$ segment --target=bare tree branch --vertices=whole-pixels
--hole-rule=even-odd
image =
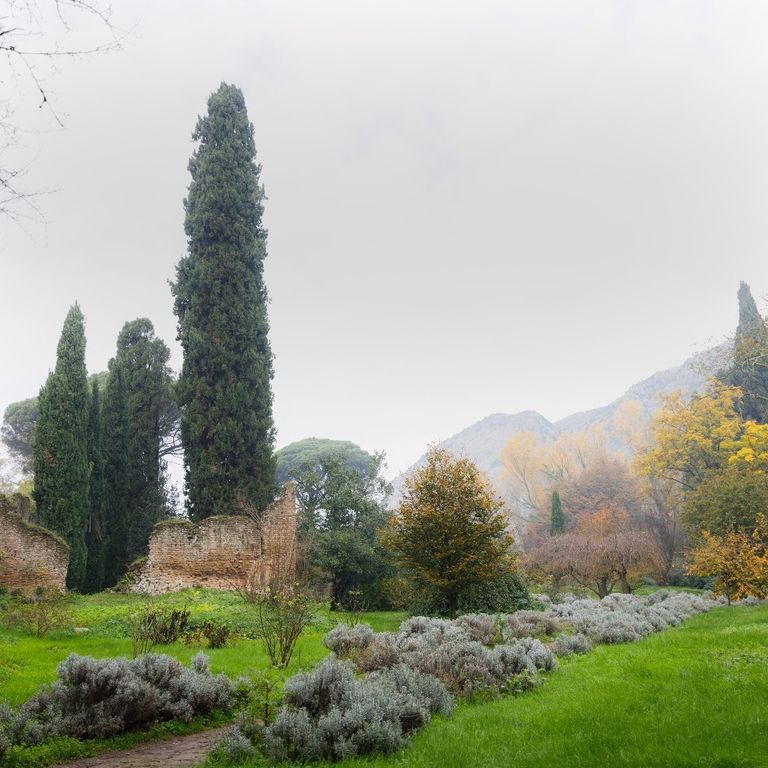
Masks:
[[[5,97],[0,103],[0,156],[7,155],[10,149],[19,146],[17,112],[30,101],[22,92],[31,89],[39,100],[38,107],[47,111],[51,116],[56,127],[64,128],[64,120],[51,101],[46,83],[47,76],[58,72],[57,62],[69,58],[85,57],[118,50],[130,33],[119,33],[113,25],[111,8],[102,0],[0,0],[0,56],[5,58],[5,67],[0,66],[0,83],[15,82],[20,95],[15,99]],[[0,213],[18,224],[31,221],[39,222],[44,219],[37,204],[38,198],[47,192],[26,190],[22,180],[29,166],[0,160]],[[80,47],[59,39],[59,33],[65,37],[74,34],[71,16],[80,21],[86,17],[94,18],[109,37],[105,42]],[[46,21],[53,18],[54,34],[46,26]],[[32,45],[32,38],[40,38],[40,45]]]

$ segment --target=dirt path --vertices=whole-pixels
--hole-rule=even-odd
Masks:
[[[189,768],[202,762],[213,743],[227,728],[223,727],[185,736],[180,736],[164,741],[148,743],[135,748],[103,753],[93,757],[79,759],[53,767],[56,768]]]

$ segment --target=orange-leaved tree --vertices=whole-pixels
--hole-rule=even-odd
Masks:
[[[507,530],[503,501],[496,496],[489,482],[472,462],[465,458],[456,458],[444,449],[433,447],[427,453],[426,465],[412,472],[406,479],[400,504],[387,529],[382,532],[382,542],[395,556],[399,564],[421,588],[425,588],[444,602],[451,616],[455,616],[462,597],[475,587],[494,581],[514,570],[516,558],[512,551],[513,538]]]
[[[768,520],[764,514],[759,513],[756,518],[756,529],[750,534],[740,531],[732,531],[720,536],[714,535],[702,530],[703,544],[691,552],[691,563],[687,571],[694,576],[715,576],[714,593],[725,595],[729,603],[733,600],[750,596],[762,599],[768,597]]]
[[[628,513],[618,505],[610,504],[589,515],[585,514],[574,532],[544,538],[527,553],[526,565],[534,573],[550,576],[557,582],[567,575],[580,585],[593,591],[601,598],[611,593],[617,584],[626,592],[631,592],[632,582],[642,575],[655,569],[656,564],[655,551],[652,540],[646,532],[632,528]]]

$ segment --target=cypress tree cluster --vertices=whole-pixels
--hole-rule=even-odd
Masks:
[[[275,490],[274,437],[271,387],[272,355],[268,338],[267,293],[263,279],[263,264],[266,253],[266,231],[262,228],[263,195],[253,136],[242,93],[236,86],[224,84],[209,98],[207,115],[199,119],[192,138],[199,143],[188,165],[192,179],[185,204],[188,253],[179,263],[173,291],[178,322],[178,338],[185,354],[177,391],[184,448],[188,512],[193,520],[236,511],[237,500],[261,510],[273,499]]]
[[[167,345],[155,337],[152,323],[144,318],[126,323],[118,338],[117,355],[110,362],[103,393],[95,376],[89,393],[86,376],[84,319],[76,304],[67,315],[58,348],[56,365],[39,397],[40,412],[34,432],[35,497],[39,522],[62,535],[71,547],[67,586],[89,593],[115,583],[134,559],[145,552],[153,524],[169,513],[161,445],[169,426],[169,413],[175,413]]]
[[[209,98],[207,115],[199,119],[193,137],[198,144],[188,166],[192,177],[185,206],[188,254],[180,261],[172,288],[184,361],[175,401],[167,346],[155,336],[151,321],[143,318],[126,323],[118,338],[117,349],[104,382],[94,380],[89,393],[86,376],[84,319],[77,304],[69,311],[58,347],[56,367],[41,392],[34,436],[35,495],[40,522],[63,535],[71,547],[68,587],[91,592],[116,582],[133,559],[145,552],[153,525],[169,511],[162,446],[181,410],[181,435],[184,446],[188,513],[193,520],[247,508],[263,509],[275,496],[275,470],[271,383],[273,373],[263,269],[266,252],[266,232],[262,226],[263,195],[253,136],[242,93],[236,86],[224,84]]]

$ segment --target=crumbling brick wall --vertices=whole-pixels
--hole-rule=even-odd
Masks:
[[[18,591],[28,595],[34,592],[37,587],[50,588],[64,592],[69,559],[69,547],[58,535],[28,521],[29,512],[28,501],[18,496],[9,497],[0,495],[0,585],[10,592]]]
[[[244,515],[210,517],[197,524],[181,520],[164,521],[155,526],[149,544],[149,553],[145,561],[134,569],[133,591],[154,594],[194,587],[230,590],[244,589],[248,584],[266,585],[277,579],[293,579],[296,568],[296,540],[297,518],[295,486],[289,484],[283,487],[280,497],[257,518]]]

